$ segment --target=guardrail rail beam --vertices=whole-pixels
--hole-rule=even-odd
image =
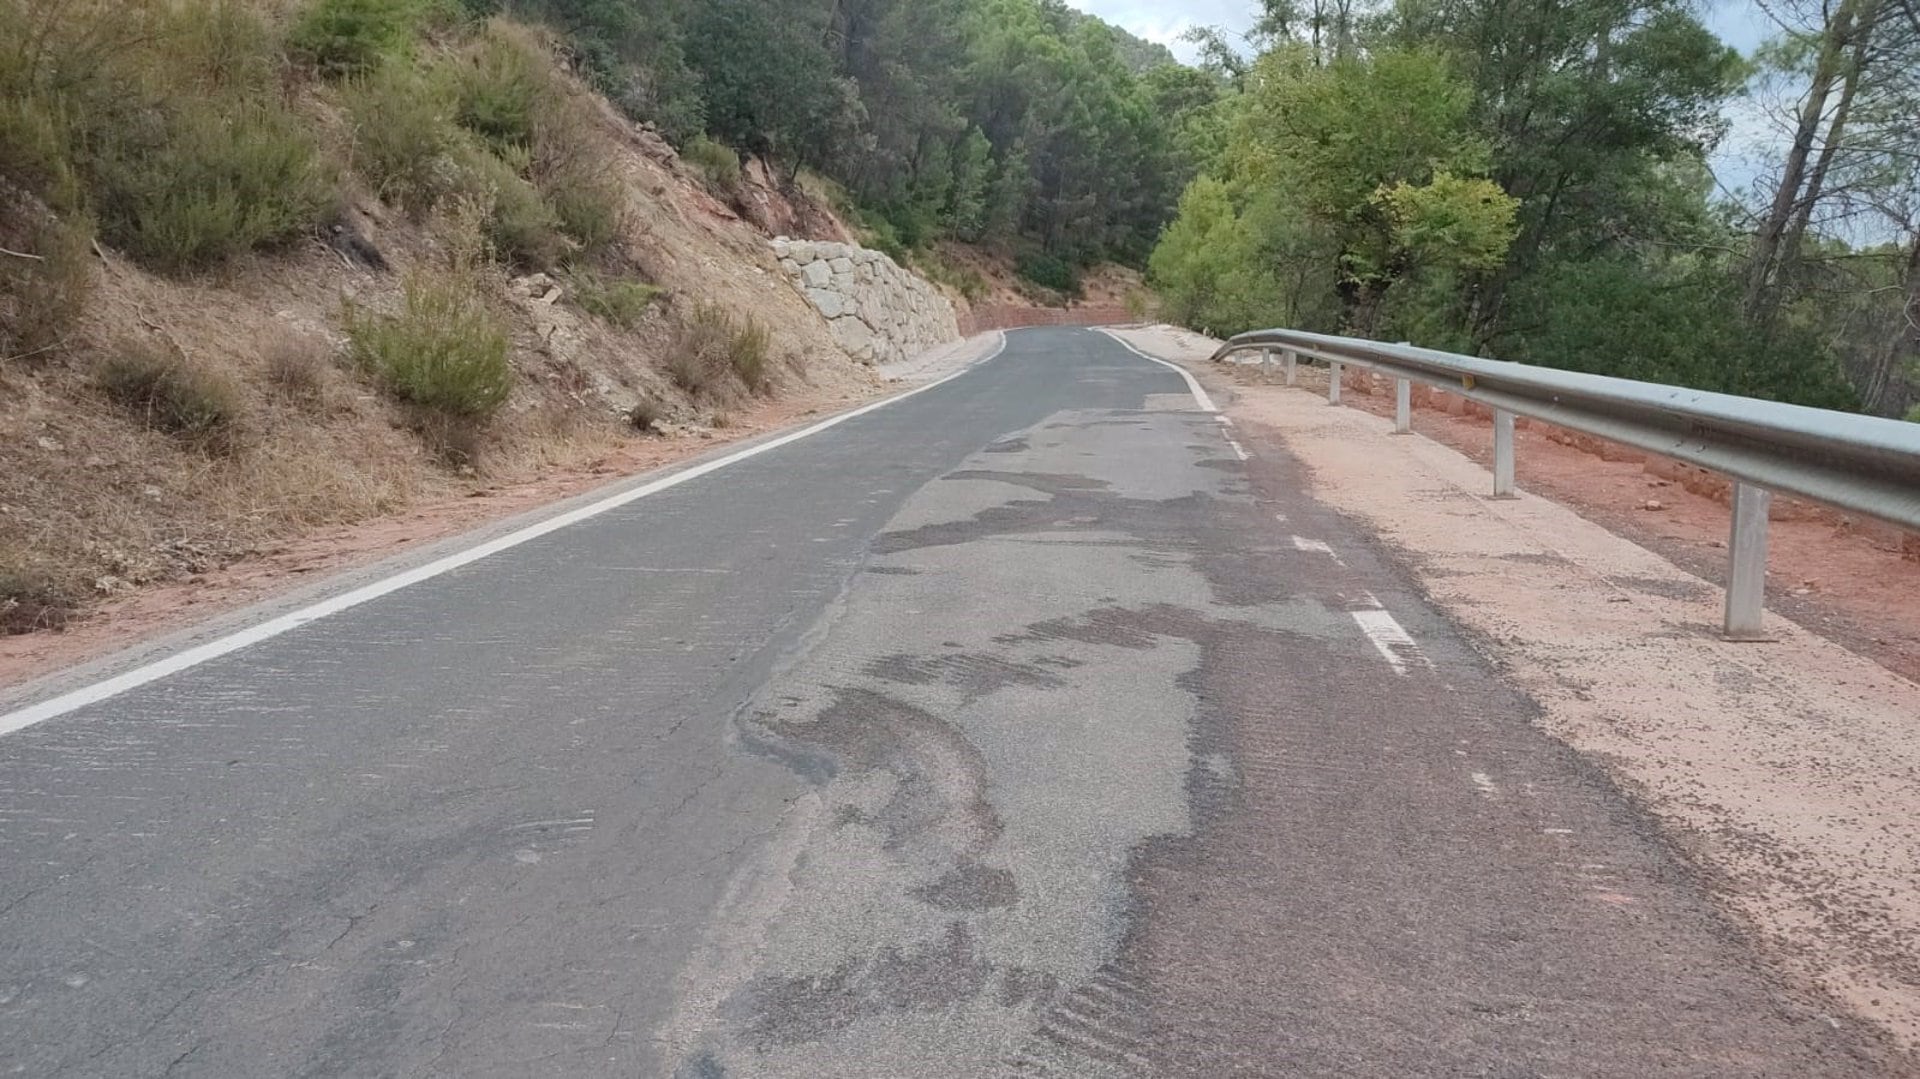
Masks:
[[[1439,388],[1493,410],[1495,433],[1494,485],[1496,498],[1514,494],[1514,422],[1520,415],[1728,476],[1735,481],[1725,632],[1732,639],[1762,639],[1768,506],[1774,494],[1791,495],[1920,533],[1920,424],[1623,379],[1446,353],[1412,346],[1286,330],[1266,330],[1235,336],[1213,356],[1217,362],[1244,350],[1282,348],[1290,386],[1298,355],[1328,362],[1328,402],[1339,405],[1345,366],[1352,365],[1396,379],[1396,431],[1410,427],[1410,382]]]

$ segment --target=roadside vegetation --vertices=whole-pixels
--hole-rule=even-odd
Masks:
[[[768,389],[771,372],[769,361],[771,339],[768,330],[751,316],[740,316],[718,305],[700,303],[684,316],[669,347],[665,364],[677,386],[698,397],[721,402],[737,400],[742,393],[760,393]]]
[[[1201,35],[1223,94],[1191,118],[1182,138],[1199,149],[1202,167],[1150,261],[1167,317],[1220,335],[1274,325],[1389,339],[1513,360],[1900,417],[1920,402],[1920,269],[1920,25],[1909,2],[1788,5],[1773,13],[1782,33],[1752,57],[1741,58],[1704,28],[1694,8],[1668,0],[1605,4],[1574,0],[1524,11],[1474,0],[1434,8],[1379,4],[1334,8],[1268,3],[1252,57],[1218,36]],[[1733,115],[1787,117],[1753,186],[1729,189],[1709,171],[1709,155],[1724,139],[1754,137],[1728,125]]]

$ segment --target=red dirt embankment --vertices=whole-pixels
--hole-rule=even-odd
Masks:
[[[994,304],[974,307],[960,318],[963,337],[986,331],[1045,326],[1070,326],[1087,327],[1120,325],[1141,321],[1122,305],[1107,304],[1052,308],[1015,304]]]

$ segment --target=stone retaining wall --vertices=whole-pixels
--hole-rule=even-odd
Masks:
[[[961,337],[953,304],[936,286],[900,266],[885,254],[849,244],[782,238],[771,242],[783,270],[827,321],[837,342],[858,360],[873,364],[897,362]]]

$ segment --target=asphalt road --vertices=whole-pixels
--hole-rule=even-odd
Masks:
[[[581,1076],[1872,1075],[1880,1056],[1868,1035],[1765,974],[1693,876],[1600,773],[1530,727],[1528,709],[1363,533],[1310,500],[1297,465],[1199,409],[1180,376],[1088,331],[1017,332],[1004,355],[934,389],[0,738],[0,1072],[36,1076]]]

